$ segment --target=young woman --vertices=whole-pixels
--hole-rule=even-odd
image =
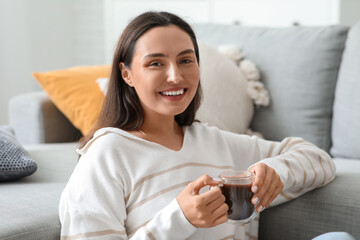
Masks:
[[[217,182],[213,178],[223,171],[232,169],[243,170],[249,169],[256,175],[251,191],[255,192],[251,202],[257,206],[256,210],[260,212],[269,206],[284,202],[330,182],[335,177],[335,167],[330,157],[322,150],[300,138],[287,138],[280,142],[267,141],[254,137],[226,132],[194,121],[201,97],[201,91],[199,75],[199,51],[195,35],[190,26],[180,18],[172,14],[164,12],[147,12],[134,19],[126,28],[120,38],[114,57],[108,90],[100,117],[93,131],[84,138],[79,153],[81,157],[62,195],[60,203],[61,234],[64,239],[257,239],[258,218],[243,226],[238,226],[228,222],[228,208]]]

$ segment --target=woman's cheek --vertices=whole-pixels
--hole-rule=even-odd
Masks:
[[[189,68],[186,72],[187,78],[193,82],[197,83],[199,81],[200,75],[200,71],[198,67],[197,66],[193,66],[195,67]]]

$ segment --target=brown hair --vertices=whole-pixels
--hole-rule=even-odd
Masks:
[[[172,25],[176,25],[187,33],[190,37],[193,43],[196,57],[199,65],[199,50],[195,34],[189,24],[179,17],[173,14],[166,12],[146,12],[133,19],[124,30],[120,38],[114,55],[107,93],[104,102],[103,106],[98,119],[93,129],[81,139],[81,148],[92,138],[94,133],[99,129],[105,127],[114,127],[126,130],[136,130],[142,125],[144,118],[144,114],[136,91],[126,83],[123,78],[118,64],[122,62],[127,68],[131,68],[135,45],[138,39],[147,31],[155,27]],[[181,126],[191,125],[195,120],[195,114],[200,105],[201,99],[201,87],[199,82],[196,94],[191,102],[185,111],[175,116],[175,121]]]

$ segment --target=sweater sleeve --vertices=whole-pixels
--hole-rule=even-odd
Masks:
[[[124,188],[126,188],[121,171],[115,165],[117,161],[112,160],[113,154],[105,149],[101,151],[94,151],[90,150],[81,157],[61,197],[59,210],[59,214],[62,226],[61,231],[61,239],[99,239],[103,240],[128,239],[185,239],[195,232],[196,228],[187,221],[180,207],[175,199],[158,212],[149,220],[144,219],[144,224],[139,223],[139,226],[135,229],[126,229],[127,214],[124,193]]]
[[[291,137],[287,138],[280,142],[273,142],[253,137],[252,140],[256,147],[254,148],[259,160],[274,169],[280,177],[284,185],[283,191],[278,196],[269,206],[273,206],[295,198],[311,190],[325,185],[332,181],[335,177],[336,168],[330,156],[324,151],[312,144],[300,138]]]

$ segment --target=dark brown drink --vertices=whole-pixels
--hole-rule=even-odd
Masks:
[[[240,185],[228,184],[224,184],[221,188],[222,192],[226,199],[226,203],[229,207],[228,214],[228,218],[234,220],[243,220],[249,218],[253,214],[255,206],[252,204],[251,200],[254,194],[251,190],[251,185]]]

